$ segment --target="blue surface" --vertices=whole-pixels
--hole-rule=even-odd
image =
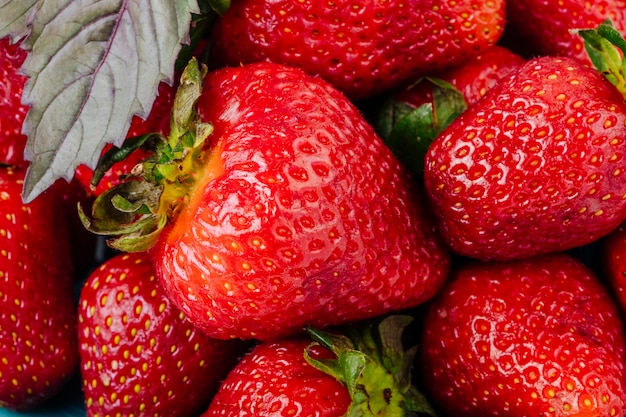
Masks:
[[[57,397],[53,398],[35,409],[25,412],[16,412],[0,408],[0,417],[86,417],[86,411],[84,406],[82,393],[80,387],[80,381],[76,378],[70,381],[64,390]]]

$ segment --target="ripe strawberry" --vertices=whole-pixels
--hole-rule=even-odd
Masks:
[[[197,118],[190,131],[174,126],[173,144],[163,144],[168,154],[181,147],[178,135],[195,148],[180,153],[188,158],[155,168],[153,162],[145,163],[145,181],[131,181],[99,198],[86,225],[97,234],[122,234],[110,244],[124,250],[141,250],[155,242],[156,270],[174,301],[196,325],[213,337],[272,339],[301,331],[304,325],[324,326],[344,323],[414,306],[431,298],[440,287],[448,271],[449,257],[433,230],[422,193],[356,109],[341,93],[319,78],[311,77],[297,69],[268,62],[216,71],[208,75],[203,87],[198,86]],[[148,180],[172,178],[153,189]],[[203,145],[204,136],[190,137],[192,131],[209,135]],[[195,89],[189,80],[181,85]],[[167,224],[162,235],[158,229]],[[145,200],[137,198],[143,191]]]
[[[18,71],[26,57],[26,51],[22,50],[18,44],[11,45],[8,38],[1,38],[0,43],[0,162],[7,164],[26,167],[26,163],[24,159],[24,149],[27,138],[21,132],[21,127],[27,112],[28,108],[21,104],[21,95],[27,78],[18,73]]]
[[[571,30],[594,28],[609,17],[619,30],[626,30],[626,0],[596,0],[592,2],[580,0],[562,0],[558,2],[539,0],[509,0],[506,4],[507,28],[507,38],[511,38],[513,42],[521,44],[525,51],[533,51],[535,55],[569,56],[589,61],[582,40]]]
[[[444,237],[458,253],[482,259],[509,259],[568,249],[591,242],[615,229],[626,217],[626,168],[623,157],[626,133],[626,107],[622,94],[597,71],[572,58],[543,57],[529,61],[487,93],[483,99],[460,116],[434,141],[426,156],[424,178]]]
[[[603,274],[607,277],[616,299],[624,313],[626,313],[626,225],[624,224],[618,228],[603,239],[599,249],[601,254],[599,261],[599,266],[602,270]]]
[[[430,144],[445,128],[469,106],[473,105],[504,77],[525,62],[523,58],[505,48],[496,45],[487,49],[461,64],[420,79],[409,87],[393,92],[377,110],[375,117],[375,125],[382,138],[400,160],[417,176],[422,176],[424,155]]]
[[[198,331],[169,300],[158,281],[149,258],[144,254],[121,254],[109,259],[89,276],[82,290],[79,311],[79,333],[81,365],[86,406],[89,415],[117,415],[188,416],[206,409],[221,380],[234,363],[240,351],[238,342],[213,340]]]
[[[91,195],[97,196],[123,181],[123,176],[128,174],[132,171],[133,167],[146,158],[151,153],[141,148],[126,158],[113,164],[101,173],[102,177],[98,178],[98,182],[96,186],[92,186],[92,180],[95,172],[84,164],[77,167],[75,174],[76,178]],[[145,120],[138,116],[134,116],[131,121],[131,124],[126,139],[153,133],[167,133],[169,129],[170,114],[175,92],[175,87],[163,82],[159,86],[158,95],[148,116]],[[112,145],[107,145],[102,153],[104,154],[112,148]]]
[[[311,330],[316,343],[304,337],[298,337],[259,344],[234,367],[218,391],[209,409],[202,417],[236,416],[243,417],[320,416],[318,417],[417,415],[417,412],[432,414],[432,409],[423,397],[410,383],[410,377],[415,349],[404,350],[401,339],[402,331],[411,320],[408,316],[392,316],[382,321],[377,328],[370,324],[361,329],[353,327],[345,335]]]
[[[51,192],[46,192],[29,204],[23,204],[21,197],[24,173],[21,169],[2,167],[0,172],[0,295],[2,306],[0,310],[0,406],[19,410],[31,408],[58,393],[78,368],[78,352],[76,336],[76,317],[73,287],[74,280],[67,226],[57,198]]]
[[[357,3],[314,0],[296,2],[284,0],[243,0],[232,3],[227,13],[219,20],[213,33],[215,62],[231,65],[265,60],[300,67],[310,74],[319,75],[353,99],[369,97],[390,89],[419,75],[459,63],[485,47],[495,44],[503,31],[505,8],[504,1],[496,0],[481,2],[470,0],[425,2],[417,0]]]
[[[477,102],[492,88],[511,72],[525,63],[525,59],[511,51],[501,46],[496,45],[485,50],[461,64],[429,75],[448,82],[462,93],[468,106],[472,106]],[[430,100],[424,98],[417,94],[419,90],[408,89],[407,91],[399,95],[399,98],[416,107],[424,102],[433,101],[428,91],[422,91]]]
[[[564,254],[553,254],[542,257],[502,263],[475,263],[459,267],[449,283],[432,304],[425,319],[420,360],[424,381],[433,403],[441,408],[445,415],[471,417],[506,416],[510,417],[541,416],[622,416],[626,410],[626,340],[617,308],[595,275],[580,262]]]

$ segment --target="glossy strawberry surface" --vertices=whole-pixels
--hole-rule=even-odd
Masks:
[[[479,101],[488,91],[496,85],[512,71],[518,68],[525,62],[524,58],[505,48],[498,45],[494,45],[459,65],[451,67],[433,75],[448,82],[462,93],[469,107]],[[406,101],[411,101],[410,94]]]
[[[209,73],[197,106],[200,118],[215,128],[209,139],[207,168],[177,219],[161,237],[155,252],[157,271],[174,301],[197,326],[216,338],[236,337],[270,339],[301,331],[306,323],[320,327],[347,322],[413,306],[428,300],[440,287],[448,271],[448,255],[435,234],[423,194],[355,108],[344,96],[324,81],[308,76],[300,70],[269,63],[261,63]]]
[[[220,382],[241,351],[237,342],[212,340],[198,331],[168,299],[158,281],[148,257],[144,254],[120,254],[107,261],[90,275],[81,292],[79,315],[79,330],[81,369],[86,408],[90,416],[120,415],[187,416],[204,411]]]
[[[0,390],[0,406],[15,409],[27,409],[39,405],[59,392],[78,368],[78,352],[76,332],[76,314],[73,289],[74,278],[68,231],[63,211],[56,196],[49,192],[43,194],[27,205],[22,203],[21,196],[24,174],[22,170],[2,167],[0,171],[0,274]]]
[[[345,415],[351,400],[347,389],[333,377],[309,365],[304,358],[304,350],[311,342],[308,338],[288,339],[258,345],[233,368],[221,386],[209,408],[201,417],[249,416],[254,417],[294,417],[314,415],[321,417],[340,417]],[[318,358],[331,358],[333,354],[320,347],[316,347]]]
[[[626,402],[625,338],[617,307],[595,275],[581,263],[566,255],[557,254],[506,263],[474,263],[460,267],[453,275],[450,282],[430,307],[424,322],[420,363],[425,388],[444,416],[560,416],[620,416],[624,414]]]
[[[491,90],[482,100],[459,117],[434,141],[426,156],[425,181],[443,236],[458,253],[482,259],[504,259],[521,258],[535,254],[568,249],[591,242],[615,229],[626,217],[626,168],[624,160],[626,129],[626,106],[620,93],[596,71],[571,58],[547,57],[529,61]]]
[[[504,27],[504,2],[499,0],[486,1],[464,0],[451,2],[410,0],[377,2],[369,1],[359,3],[312,0],[296,2],[283,0],[276,1],[244,0],[234,2],[219,22],[213,36],[215,43],[215,59],[219,62],[234,65],[264,60],[296,66],[325,79],[352,98],[370,97],[417,76],[459,62],[497,41]]]

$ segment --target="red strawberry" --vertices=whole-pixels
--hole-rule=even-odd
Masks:
[[[422,193],[356,109],[343,95],[321,79],[308,76],[298,69],[267,62],[217,71],[208,75],[203,87],[198,87],[197,118],[192,129],[208,135],[204,146],[201,137],[189,138],[190,131],[180,137],[196,148],[182,152],[188,158],[155,169],[151,161],[146,162],[145,181],[132,181],[100,197],[86,225],[95,232],[106,234],[132,232],[112,242],[112,246],[127,250],[140,250],[156,241],[155,254],[157,271],[174,301],[194,323],[213,337],[271,339],[301,331],[304,325],[324,326],[349,322],[420,304],[436,294],[447,273],[449,259],[433,230]],[[120,231],[115,232],[110,219],[117,206]],[[172,178],[153,190],[148,179]],[[168,153],[179,147],[178,135],[169,136],[176,144],[164,145]],[[161,235],[158,230],[167,222],[167,215],[171,220]],[[145,191],[146,200],[136,198]],[[190,81],[184,86],[195,89]],[[195,165],[195,173],[187,171]]]
[[[597,71],[572,58],[543,57],[529,61],[487,93],[483,99],[460,116],[434,141],[426,156],[425,182],[439,220],[441,232],[457,253],[483,259],[509,259],[568,249],[591,242],[615,229],[626,217],[626,166],[624,160],[626,129],[626,106],[622,94]]]
[[[588,61],[587,55],[581,39],[571,30],[594,28],[608,18],[621,30],[626,30],[626,0],[596,0],[592,2],[581,0],[562,0],[557,2],[541,0],[509,0],[506,4],[507,28],[507,39],[522,46],[525,51],[532,51],[536,54],[574,57]]]
[[[353,99],[368,97],[392,88],[421,74],[459,63],[481,49],[494,44],[500,36],[504,25],[504,1],[498,0],[483,2],[471,0],[425,2],[418,0],[357,3],[320,0],[299,1],[275,0],[241,0],[232,3],[229,10],[218,22],[213,35],[215,61],[231,65],[265,60],[300,67],[310,74],[319,75]]]
[[[624,224],[604,238],[600,246],[601,254],[599,262],[604,274],[608,279],[616,299],[624,313],[626,313],[626,225]]]
[[[219,382],[234,363],[240,350],[238,342],[213,340],[199,332],[167,298],[156,277],[151,263],[145,254],[126,254],[115,256],[96,269],[88,278],[81,293],[79,313],[79,336],[83,386],[88,415],[131,414],[173,416],[189,416],[204,410],[218,387]]]
[[[151,112],[145,120],[138,116],[134,116],[131,121],[131,125],[127,134],[127,138],[131,138],[152,133],[167,133],[169,129],[170,114],[175,92],[175,88],[163,82],[159,86],[158,95],[153,105]],[[76,178],[91,195],[97,196],[123,181],[123,176],[129,174],[135,166],[148,156],[150,152],[140,149],[121,161],[114,164],[105,171],[95,187],[91,185],[94,172],[90,168],[85,165],[78,166],[75,175]],[[103,154],[112,148],[112,145],[107,145],[103,151]]]
[[[421,394],[409,383],[415,349],[404,350],[401,339],[402,331],[411,319],[405,316],[393,316],[383,320],[376,328],[372,323],[361,329],[353,327],[347,333],[350,337],[341,334],[310,331],[318,343],[302,337],[259,344],[234,367],[220,388],[204,417],[255,417],[308,416],[331,417],[354,416],[413,416],[418,412],[432,414],[432,410]]]
[[[544,416],[622,416],[626,411],[626,339],[617,308],[593,273],[575,259],[562,253],[543,257],[505,263],[476,263],[460,267],[454,274],[451,281],[432,304],[425,319],[420,361],[425,385],[433,402],[449,416],[484,417],[505,415],[509,417]]]
[[[0,171],[0,298],[2,305],[0,312],[0,405],[11,409],[23,409],[32,408],[58,393],[78,367],[78,352],[76,336],[76,317],[73,287],[74,280],[67,225],[57,198],[48,191],[27,205],[23,204],[21,197],[24,175],[22,170],[3,167]]]
[[[7,164],[27,167],[24,158],[24,149],[27,138],[21,132],[22,124],[26,115],[28,108],[21,104],[21,96],[27,79],[18,72],[26,56],[26,51],[22,50],[18,44],[11,45],[8,38],[1,38],[0,43],[0,162]]]
[[[485,50],[457,66],[449,67],[442,71],[429,75],[443,80],[449,83],[462,93],[468,106],[472,106],[477,102],[492,88],[511,72],[525,63],[525,59],[511,51],[501,46],[496,45]],[[404,92],[399,94],[398,98],[415,107],[432,100],[432,95],[427,91],[416,89],[408,89]]]
[[[525,62],[523,58],[504,48],[496,45],[459,65],[420,79],[409,87],[392,93],[377,110],[375,117],[375,125],[382,138],[402,162],[417,176],[422,176],[424,156],[429,145],[445,128],[469,106],[473,105],[504,77]]]

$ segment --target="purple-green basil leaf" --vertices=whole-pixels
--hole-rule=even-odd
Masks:
[[[199,13],[197,0],[50,0],[39,2],[30,17],[30,32],[23,45],[30,53],[22,69],[28,77],[23,96],[23,102],[31,107],[22,130],[28,137],[25,156],[31,163],[27,173],[23,193],[24,201],[29,202],[60,178],[71,179],[77,166],[83,163],[94,168],[102,150],[108,142],[120,147],[125,137],[133,115],[147,117],[157,94],[158,84],[162,81],[173,82],[174,64],[182,44],[188,41],[192,13]]]

